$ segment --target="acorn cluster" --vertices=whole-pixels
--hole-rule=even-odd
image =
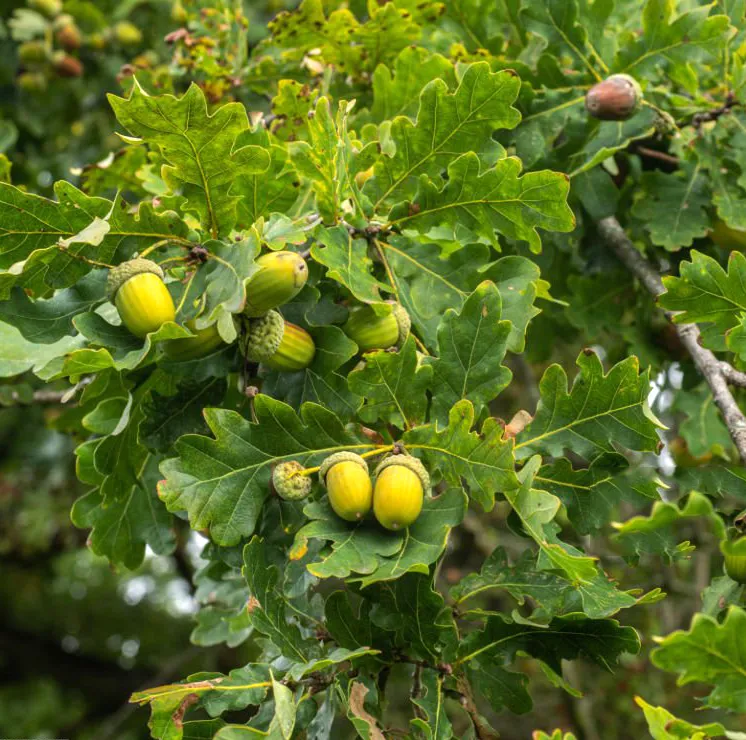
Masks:
[[[324,460],[319,469],[319,480],[327,491],[329,503],[336,515],[348,522],[361,522],[372,509],[376,519],[385,529],[399,531],[405,529],[415,522],[422,510],[424,498],[431,495],[429,474],[420,460],[407,454],[390,455],[380,462],[374,471],[375,485],[371,479],[367,462],[362,456],[349,451],[343,451],[334,454]],[[297,461],[287,461],[277,465],[273,472],[273,485],[278,495],[287,500],[298,500],[306,497],[311,491],[311,480]]]
[[[84,75],[84,65],[79,56],[82,48],[86,47],[94,51],[102,49],[113,42],[123,47],[139,46],[142,42],[143,36],[139,28],[128,20],[119,21],[103,32],[83,33],[70,13],[64,12],[62,0],[27,0],[27,5],[46,20],[46,30],[43,22],[39,27],[41,37],[27,39],[17,47],[21,70],[18,77],[19,88],[30,93],[40,93],[46,90],[49,81],[54,78],[78,78]]]

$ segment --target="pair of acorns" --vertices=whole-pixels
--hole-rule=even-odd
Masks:
[[[311,364],[315,354],[315,344],[309,333],[301,327],[286,321],[275,309],[293,299],[305,285],[308,277],[308,267],[302,256],[289,250],[265,253],[256,260],[259,269],[249,280],[246,287],[247,299],[244,311],[236,318],[241,335],[240,350],[249,361],[261,363],[274,370],[290,372],[300,370]],[[114,303],[125,327],[137,337],[143,338],[167,322],[175,320],[175,306],[164,280],[164,272],[158,264],[148,259],[136,258],[110,269],[107,288],[110,300]],[[408,337],[411,324],[409,315],[401,305],[392,303],[388,312],[380,317],[370,305],[353,307],[343,329],[362,351],[400,347]],[[185,325],[195,336],[167,341],[163,349],[170,360],[181,361],[199,359],[217,350],[223,343],[216,325],[198,329],[191,319]]]
[[[361,522],[372,508],[376,519],[386,529],[396,531],[409,527],[420,516],[425,496],[430,497],[431,493],[429,474],[420,460],[408,454],[390,455],[381,461],[375,471],[375,487],[372,482],[366,460],[358,454],[343,450],[328,457],[319,468],[319,480],[326,489],[331,507],[340,518],[350,522]],[[272,480],[275,491],[285,500],[300,500],[306,498],[312,490],[312,480],[298,461],[280,462],[273,470]]]

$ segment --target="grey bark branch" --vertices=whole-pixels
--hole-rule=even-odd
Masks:
[[[746,387],[746,374],[737,371],[721,361],[710,351],[701,346],[699,329],[696,324],[674,324],[675,328],[682,343],[694,361],[695,365],[710,387],[715,402],[720,410],[731,437],[738,451],[742,463],[746,463],[746,418],[738,406],[728,386],[728,382]],[[657,297],[665,290],[660,276],[653,266],[635,248],[616,218],[612,216],[598,221],[599,232],[609,247],[626,267],[635,275],[652,295]],[[663,311],[668,319],[673,322],[673,312]],[[730,369],[724,371],[724,365]]]

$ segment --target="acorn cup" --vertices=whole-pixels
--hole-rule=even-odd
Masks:
[[[173,300],[164,282],[164,273],[161,267],[152,261],[141,258],[136,258],[112,268],[109,273],[107,284],[107,291],[109,298],[115,305],[125,327],[134,335],[144,339],[148,334],[157,330],[166,322],[175,320],[175,309]]]
[[[642,105],[643,94],[639,84],[633,77],[625,74],[615,74],[591,87],[585,98],[586,109],[591,116],[604,121],[623,121],[627,120],[636,114]]]
[[[312,481],[310,476],[300,474],[304,469],[303,465],[297,461],[292,460],[282,462],[275,466],[272,476],[272,481],[274,489],[282,499],[292,501],[305,499],[309,494],[312,487]]]
[[[200,329],[196,329],[194,320],[185,322],[185,327],[192,331],[194,336],[171,340],[164,343],[163,348],[165,354],[170,360],[179,361],[188,361],[204,357],[212,353],[225,344],[218,331],[216,324]]]
[[[740,584],[746,584],[746,536],[742,536],[735,540],[725,541],[721,542],[720,547],[725,559],[725,571],[730,578]]]
[[[261,269],[250,278],[246,288],[247,298],[244,314],[250,317],[258,317],[292,300],[304,286],[308,278],[308,267],[302,256],[289,250],[264,254],[255,261]]]
[[[342,328],[349,338],[354,341],[362,352],[393,347],[400,348],[409,336],[411,325],[411,320],[407,311],[399,303],[391,302],[392,310],[384,316],[377,315],[371,306],[367,305],[353,308],[347,321]]]
[[[279,312],[270,310],[267,314],[259,318],[244,320],[243,328],[244,334],[240,350],[249,361],[260,363],[273,370],[291,372],[302,370],[310,365],[315,355],[315,344],[309,333],[302,328],[284,320]],[[248,331],[245,329],[248,322]]]
[[[368,466],[364,458],[354,452],[343,451],[334,454],[327,458],[321,465],[319,471],[319,478],[327,490],[330,505],[336,514],[345,521],[356,522],[362,520],[370,510],[373,500],[372,485],[369,474]]]
[[[375,517],[382,526],[389,530],[396,531],[407,528],[417,519],[421,512],[425,495],[430,496],[430,477],[421,461],[409,455],[402,454],[386,457],[376,468],[376,481],[373,496],[373,508]]]

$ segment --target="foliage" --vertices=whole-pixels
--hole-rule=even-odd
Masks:
[[[303,0],[298,7],[216,0],[97,4],[68,0],[62,16],[19,5],[0,30],[3,56],[14,60],[13,102],[0,112],[0,278],[0,403],[11,408],[50,402],[62,411],[34,420],[72,438],[79,490],[70,515],[94,552],[122,574],[162,555],[184,564],[184,542],[205,542],[198,571],[186,574],[195,590],[194,645],[231,648],[232,665],[188,667],[132,694],[133,703],[149,707],[152,738],[178,738],[496,737],[505,713],[532,713],[535,696],[549,690],[571,705],[594,686],[577,671],[622,672],[657,640],[649,659],[660,670],[709,687],[707,723],[689,723],[693,703],[666,708],[639,697],[619,728],[647,726],[653,738],[738,737],[731,712],[743,713],[742,588],[721,571],[720,544],[732,537],[746,494],[733,425],[673,327],[701,325],[701,339],[743,387],[746,327],[746,159],[746,6],[742,1],[561,0],[329,2]],[[384,455],[408,453],[426,465],[434,488],[415,523],[403,531],[386,531],[371,518],[349,523],[335,514],[316,472],[326,457],[344,451],[359,453],[374,467]],[[312,337],[316,352],[306,368],[286,373],[244,360],[245,308],[260,254],[285,249],[305,256],[309,281],[279,312]],[[125,329],[106,289],[107,269],[142,255],[161,264],[177,316],[140,341]],[[384,317],[392,300],[408,311],[413,329],[401,346],[361,353],[343,329],[351,308],[362,304]],[[626,121],[596,121],[582,104],[591,86],[616,72],[635,76],[645,93],[641,109]],[[650,295],[615,258],[599,221],[618,218],[641,259],[665,276],[657,310]],[[701,551],[689,628],[656,617]],[[270,481],[277,464],[293,461],[314,481],[309,499],[280,499]],[[82,44],[65,52],[83,64],[80,78],[59,72],[60,27],[73,23]],[[167,349],[208,328],[217,339],[205,357],[178,357]],[[547,722],[530,715],[538,739],[583,736],[583,726]],[[29,544],[0,526],[0,552],[43,546],[47,529]],[[53,707],[66,702],[43,682],[34,688]],[[140,36],[130,48],[122,23],[133,21]],[[45,48],[38,62],[21,46],[35,41]],[[41,75],[48,93],[29,90],[30,75]]]

